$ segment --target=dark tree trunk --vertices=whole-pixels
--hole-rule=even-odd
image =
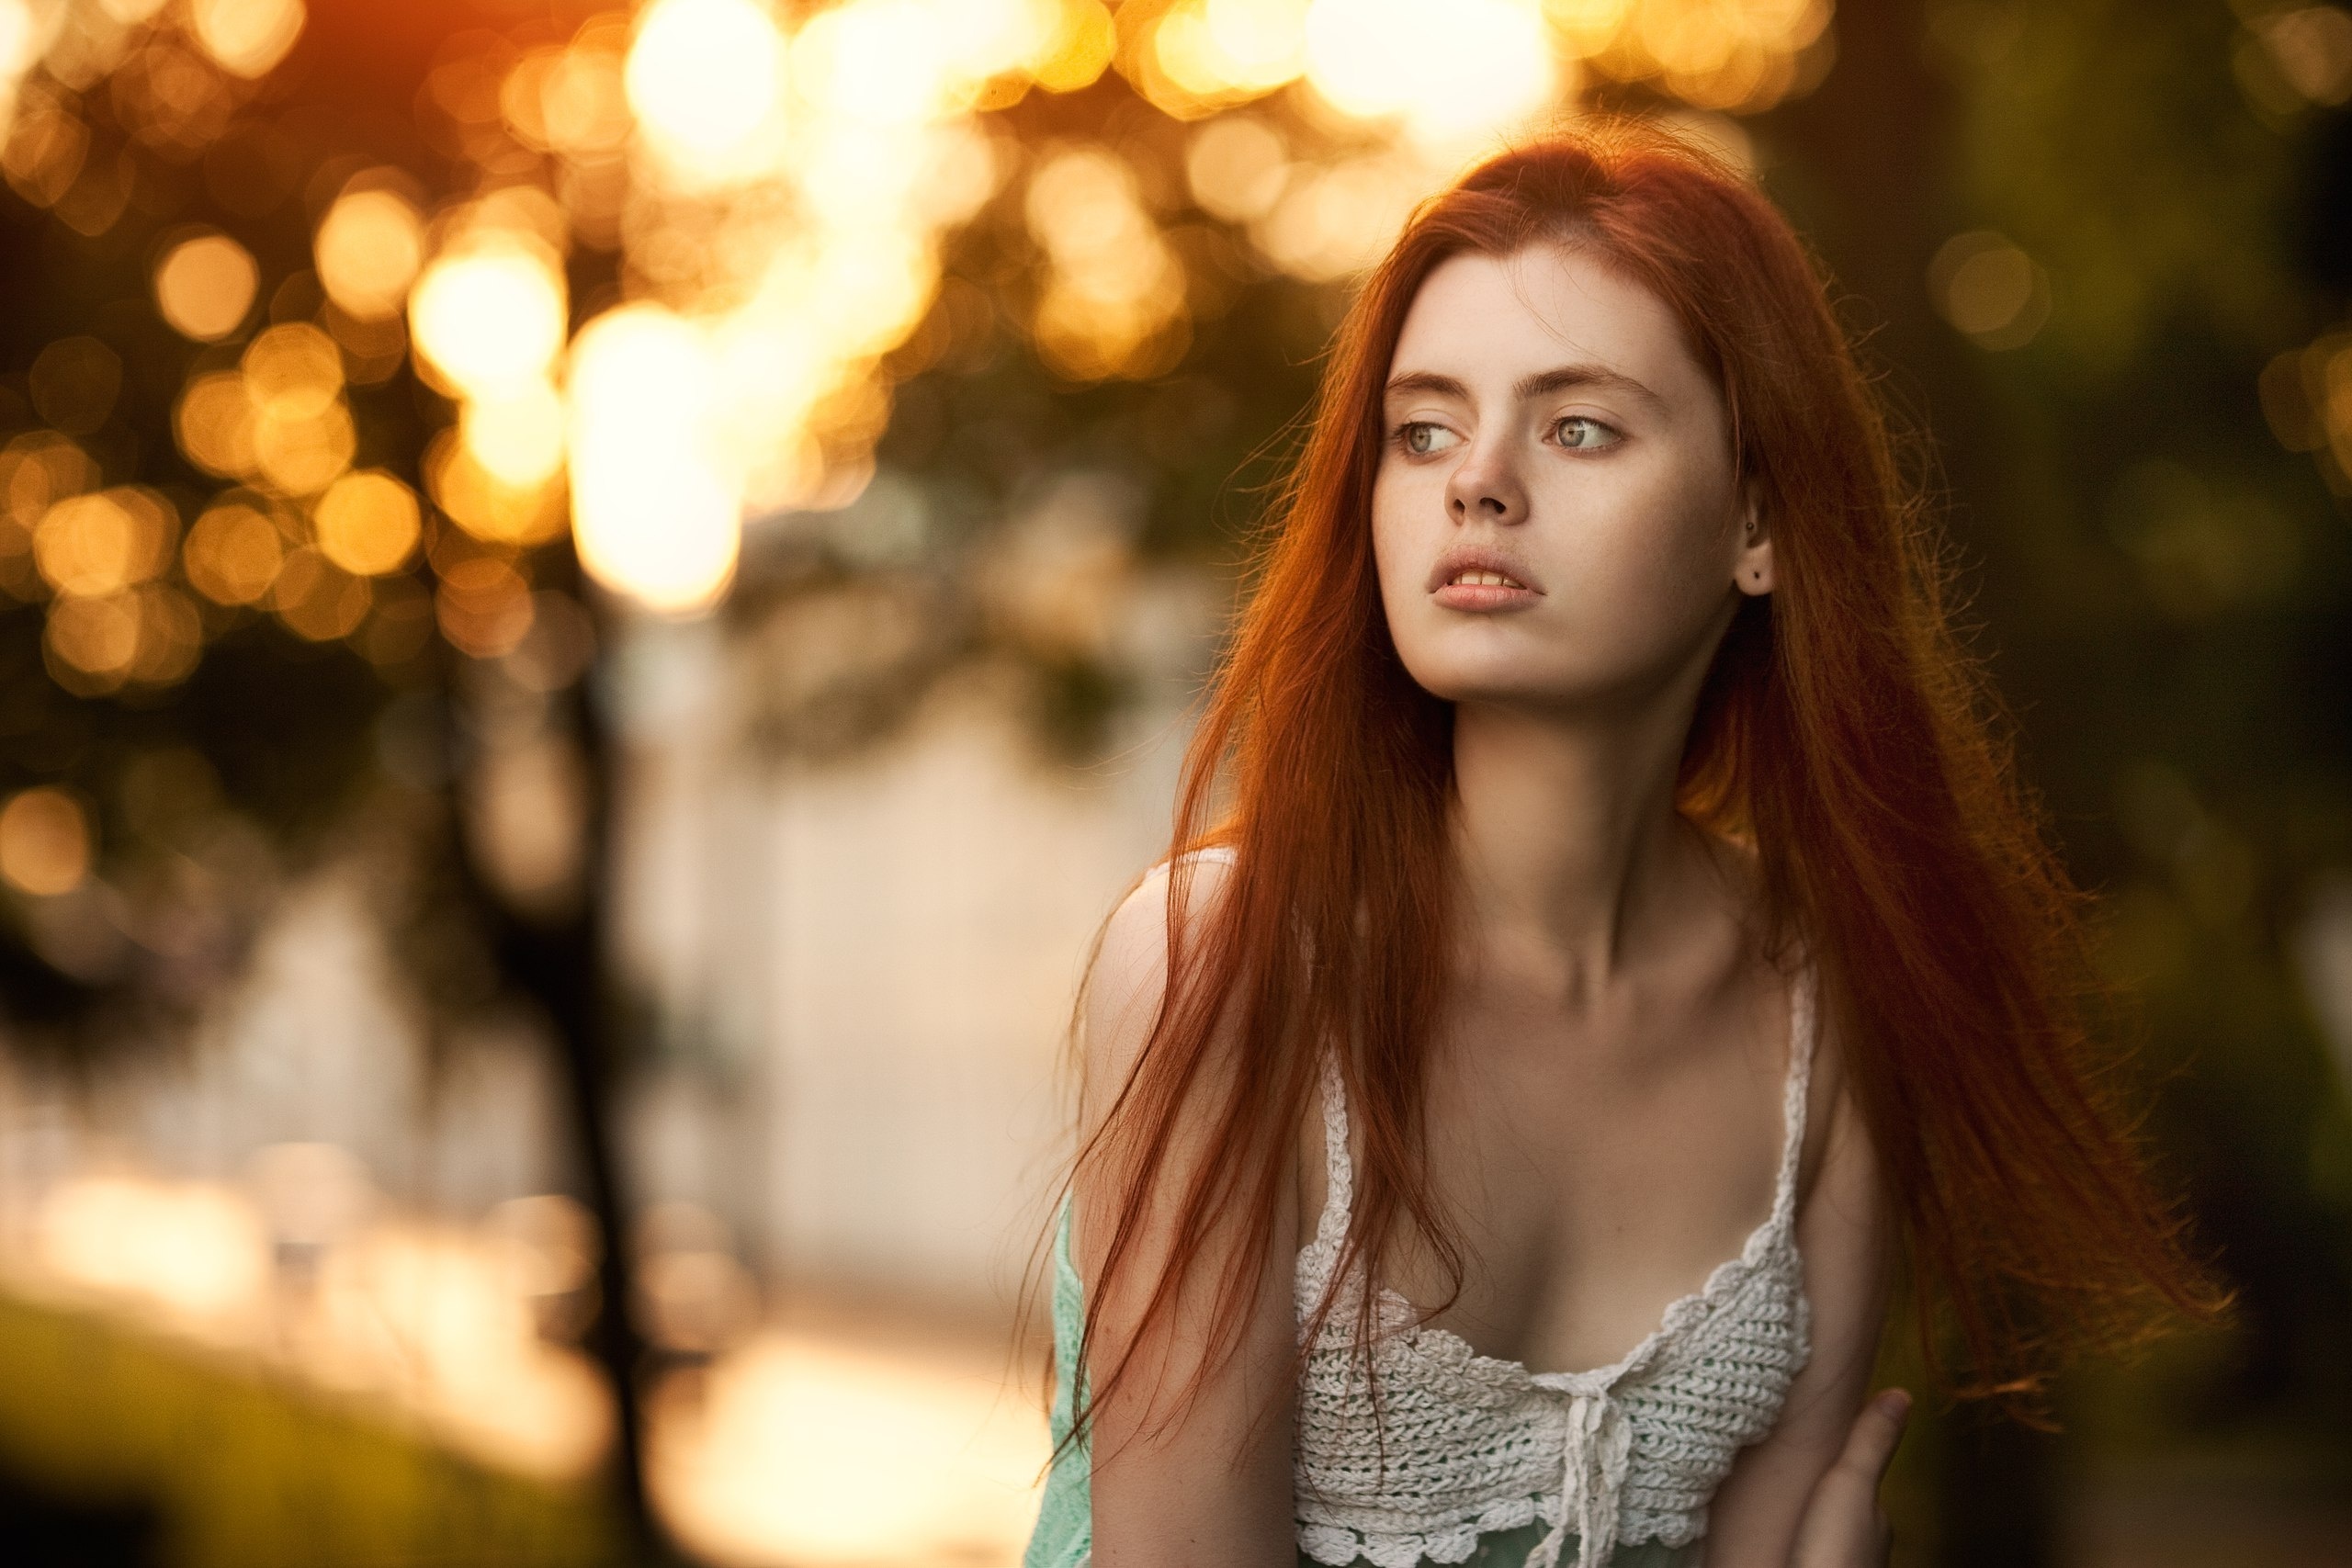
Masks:
[[[633,1317],[635,1274],[628,1244],[630,1204],[613,1113],[626,1051],[624,1001],[611,977],[609,881],[615,764],[611,728],[590,679],[582,677],[564,695],[565,715],[580,755],[584,789],[577,897],[557,915],[537,919],[519,913],[501,897],[462,829],[456,835],[464,880],[490,931],[499,971],[506,983],[538,1005],[552,1032],[566,1118],[578,1156],[585,1200],[603,1240],[596,1277],[598,1305],[582,1344],[611,1384],[616,1414],[612,1478],[630,1564],[677,1562],[684,1559],[653,1512],[646,1483],[644,1382],[650,1349]],[[592,603],[569,545],[560,543],[538,555],[535,578]],[[448,694],[453,716],[463,699],[452,680]],[[462,824],[463,801],[453,799],[453,810]]]

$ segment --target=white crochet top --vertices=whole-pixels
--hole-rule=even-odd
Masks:
[[[1394,1290],[1379,1290],[1370,1367],[1351,1348],[1363,1282],[1354,1272],[1340,1283],[1302,1375],[1296,1412],[1295,1505],[1298,1547],[1308,1559],[1339,1566],[1364,1558],[1377,1568],[1464,1562],[1484,1533],[1521,1528],[1539,1518],[1554,1528],[1526,1558],[1528,1568],[1555,1568],[1569,1531],[1577,1538],[1576,1568],[1600,1568],[1619,1544],[1652,1540],[1678,1548],[1705,1534],[1709,1502],[1741,1447],[1768,1434],[1809,1350],[1809,1313],[1794,1233],[1796,1180],[1815,1032],[1815,976],[1807,964],[1793,991],[1781,1158],[1770,1211],[1736,1256],[1717,1266],[1701,1290],[1668,1304],[1658,1327],[1617,1362],[1584,1372],[1532,1372],[1521,1362],[1482,1356],[1453,1332],[1417,1324],[1418,1311]],[[1314,1238],[1297,1256],[1295,1298],[1302,1334],[1329,1287],[1348,1225],[1351,1190],[1347,1114],[1339,1069],[1327,1059],[1322,1083],[1329,1191]],[[1377,1419],[1368,1379],[1378,1378]]]

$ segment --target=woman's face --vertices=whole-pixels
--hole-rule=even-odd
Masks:
[[[1387,625],[1408,671],[1425,689],[1449,701],[1548,706],[1637,702],[1703,671],[1741,594],[1770,592],[1774,577],[1766,529],[1736,491],[1724,400],[1664,302],[1582,252],[1546,243],[1504,256],[1463,254],[1440,264],[1420,286],[1403,324],[1385,393],[1385,437],[1373,496],[1374,543]]]

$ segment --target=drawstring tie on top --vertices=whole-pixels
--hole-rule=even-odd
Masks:
[[[1556,1568],[1571,1521],[1579,1538],[1575,1568],[1602,1568],[1616,1545],[1620,1494],[1628,1473],[1631,1431],[1622,1406],[1606,1390],[1573,1393],[1566,1403],[1560,1519],[1526,1559],[1527,1568]]]

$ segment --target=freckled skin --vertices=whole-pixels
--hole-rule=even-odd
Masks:
[[[1388,626],[1408,672],[1431,693],[1459,702],[1548,705],[1639,701],[1713,647],[1742,593],[1770,589],[1770,544],[1742,531],[1751,514],[1736,495],[1723,400],[1663,302],[1586,254],[1545,245],[1504,257],[1462,254],[1434,269],[1408,311],[1391,375],[1436,374],[1459,389],[1392,390],[1385,410],[1390,435],[1373,491],[1374,540]],[[1482,614],[1448,609],[1433,601],[1426,580],[1444,550],[1464,540],[1499,545],[1529,568],[1542,596],[1521,608]],[[1582,364],[1628,376],[1657,397],[1611,385],[1570,386],[1521,398],[1514,386],[1529,376]],[[1407,423],[1421,424],[1413,452],[1395,433]]]

